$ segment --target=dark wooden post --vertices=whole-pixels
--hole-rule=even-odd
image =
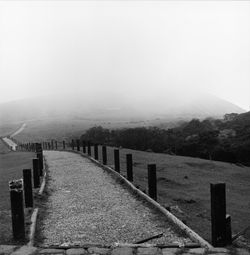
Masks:
[[[63,149],[65,149],[65,141],[63,141]]]
[[[119,153],[119,149],[114,149],[114,159],[115,171],[119,173],[120,173],[120,162]]]
[[[148,192],[150,197],[156,201],[157,201],[157,184],[156,169],[156,165],[154,164],[149,164],[148,167]]]
[[[55,149],[57,150],[58,147],[57,142],[56,140],[55,142]]]
[[[53,151],[54,148],[54,144],[52,139],[51,141],[51,148]]]
[[[23,196],[23,187],[22,180],[17,180],[13,181],[9,181],[10,196],[11,204],[12,224],[12,228],[13,234],[14,239],[19,240],[25,239],[25,220],[24,215]]]
[[[107,163],[107,149],[105,145],[103,145],[102,148],[102,153],[103,165],[106,165]]]
[[[226,216],[226,241],[227,245],[233,244],[232,243],[232,236],[231,221],[231,217],[228,213]]]
[[[48,147],[49,151],[51,148],[51,146],[49,142],[47,143]]]
[[[71,142],[72,150],[74,150],[74,142],[73,138]]]
[[[211,204],[211,213],[212,235],[212,245],[216,247],[222,247],[226,245],[226,200],[225,183],[218,183],[216,184],[210,184]]]
[[[84,141],[82,141],[83,153],[86,153],[86,142]]]
[[[33,207],[33,195],[32,184],[32,180],[31,169],[23,169],[23,180],[24,192],[25,204],[26,208],[29,207]]]
[[[94,147],[94,157],[97,161],[98,159],[98,144],[95,144]]]
[[[132,158],[132,154],[126,154],[126,158],[127,170],[127,179],[131,182],[133,182],[133,167]]]
[[[88,141],[88,155],[91,156],[91,143],[92,142]]]
[[[41,177],[43,174],[43,157],[42,153],[37,153],[37,157],[39,162],[39,171]]]
[[[77,151],[80,151],[80,140],[78,138],[76,141]]]
[[[36,157],[36,159],[33,159],[33,180],[34,188],[38,188],[40,185],[40,174],[39,165],[39,161]]]

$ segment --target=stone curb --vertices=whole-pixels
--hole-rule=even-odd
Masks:
[[[250,255],[250,253],[248,250],[239,248],[215,248],[208,250],[205,248],[167,248],[147,247],[149,248],[141,247],[136,248],[132,247],[121,247],[105,248],[95,247],[97,246],[89,247],[83,247],[73,248],[69,247],[53,248],[45,248],[25,246],[20,247],[11,245],[0,245],[0,255],[43,255],[47,254],[54,255],[54,254],[61,255],[119,255],[196,255]]]

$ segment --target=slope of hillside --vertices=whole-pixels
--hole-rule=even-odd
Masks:
[[[225,114],[233,112],[240,113],[245,112],[241,108],[231,103],[211,95],[200,95],[199,97],[187,98],[183,95],[179,96],[174,95],[164,95],[160,98],[150,98],[147,100],[140,100],[140,98],[133,99],[126,96],[123,98],[107,98],[103,97],[101,101],[87,95],[61,96],[56,97],[36,98],[0,104],[0,120],[2,124],[40,120],[51,118],[69,117],[73,119],[76,118],[85,118],[107,120],[117,120],[121,121],[128,120],[151,120],[157,118],[172,120],[175,119],[188,119],[202,117],[202,118],[214,116],[221,117]]]

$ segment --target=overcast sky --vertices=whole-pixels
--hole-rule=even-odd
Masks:
[[[142,1],[24,1],[0,1],[0,102],[54,93],[74,93],[78,95],[95,95],[99,97],[105,95],[122,97],[131,93],[134,97],[148,98],[159,95],[163,98],[166,93],[193,95],[199,91],[212,93],[230,101],[248,110],[250,105],[250,1]]]

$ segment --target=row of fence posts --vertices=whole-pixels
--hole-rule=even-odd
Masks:
[[[24,144],[20,146],[20,150],[36,151],[37,158],[32,159],[33,171],[30,169],[23,169],[23,178],[18,180],[13,180],[9,182],[10,198],[11,208],[12,222],[12,226],[13,238],[16,240],[25,240],[25,215],[24,208],[31,208],[34,206],[33,195],[33,188],[35,189],[40,187],[40,180],[43,175],[44,164],[43,159],[43,152],[41,143],[33,143],[31,144]]]
[[[232,243],[231,223],[231,219],[230,215],[226,214],[226,187],[225,183],[216,183],[214,184],[210,184],[211,210],[212,240],[212,245],[216,247],[224,246]],[[99,144],[93,144],[89,141],[81,141],[78,139],[76,140],[72,139],[71,144],[71,149],[80,152],[81,148],[83,153],[91,157],[91,147],[94,146],[94,159],[99,161],[98,148]],[[157,185],[156,164],[147,164],[148,184],[148,195],[157,202]],[[127,177],[128,181],[133,182],[133,163],[132,154],[126,154],[126,163]],[[120,153],[119,149],[114,149],[114,170],[120,174]],[[57,142],[58,141],[52,140],[49,142],[43,142],[42,145],[44,149],[58,149]],[[107,147],[104,145],[102,145],[102,164],[107,166]],[[24,148],[32,148],[33,144],[26,144]],[[66,148],[66,144],[64,140],[62,143],[64,151]]]
[[[214,184],[210,184],[211,208],[212,242],[212,246],[218,247],[225,246],[232,243],[231,220],[231,216],[226,213],[226,183],[216,183]],[[157,185],[156,164],[147,164],[148,178],[148,195],[157,202]],[[91,146],[94,146],[94,159],[98,160],[99,157],[98,152],[98,144],[93,144],[89,141],[82,141],[83,153],[86,153],[86,146],[87,148],[87,154],[91,157]],[[132,154],[126,154],[127,179],[131,182],[133,182],[133,165]],[[119,149],[114,149],[114,170],[120,174],[120,158]],[[107,164],[107,149],[105,145],[102,145],[102,164],[105,165]],[[72,150],[80,151],[80,140],[71,141]]]

